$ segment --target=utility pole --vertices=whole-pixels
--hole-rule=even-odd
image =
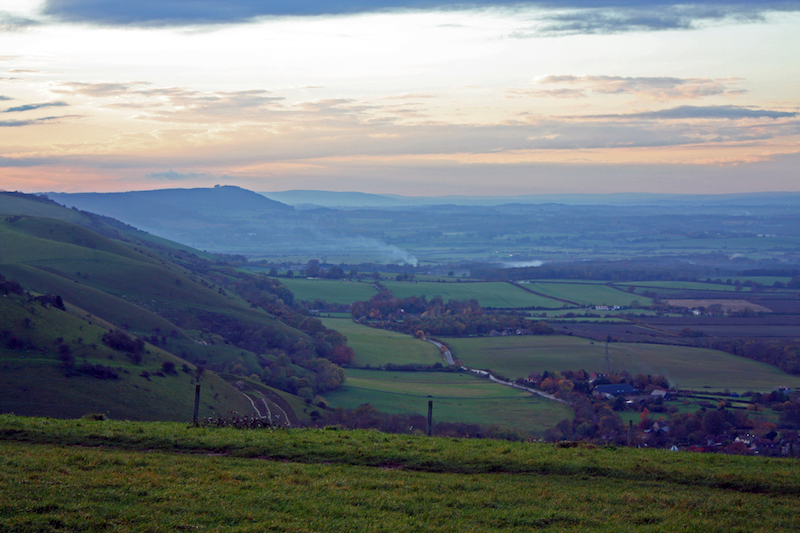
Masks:
[[[426,435],[431,437],[432,433],[432,418],[433,404],[432,400],[428,400],[428,413],[427,420]]]

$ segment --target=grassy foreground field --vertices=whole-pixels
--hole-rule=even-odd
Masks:
[[[384,412],[402,414],[426,414],[428,400],[434,401],[434,421],[439,422],[460,422],[488,426],[493,424],[506,428],[516,428],[540,434],[561,420],[573,418],[573,411],[565,405],[479,378],[470,373],[442,372],[391,372],[348,369],[346,384],[340,388],[325,395],[330,405],[352,409],[366,402]]]
[[[102,421],[30,419],[2,415],[0,425],[0,531],[167,531],[186,530],[241,531],[440,531],[450,532],[525,531],[767,532],[796,531],[800,524],[797,509],[800,480],[797,461],[614,448],[558,447],[554,445],[387,435],[369,431],[285,430],[280,431],[191,428],[179,424]]]
[[[626,370],[632,374],[664,374],[674,387],[698,389],[708,387],[718,390],[726,388],[737,391],[770,391],[779,386],[800,387],[800,378],[785,373],[773,366],[709,349],[653,344],[627,343],[609,343],[609,353],[612,368],[618,371]],[[510,378],[525,377],[533,371],[556,371],[581,369],[601,372],[604,366],[605,344],[571,336],[521,336],[517,337],[454,338],[445,340],[463,364],[475,368],[488,368]]]

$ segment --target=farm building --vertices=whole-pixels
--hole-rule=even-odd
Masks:
[[[610,384],[606,385],[599,385],[595,387],[594,394],[600,396],[604,396],[607,398],[611,398],[635,394],[639,391],[631,385],[626,383],[614,385]]]

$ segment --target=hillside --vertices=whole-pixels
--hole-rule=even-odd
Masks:
[[[57,530],[96,531],[122,528],[131,530],[298,531],[565,531],[569,532],[654,531],[796,531],[800,524],[797,512],[798,481],[796,460],[702,454],[645,449],[588,446],[571,443],[559,445],[380,434],[373,431],[299,430],[240,430],[210,427],[188,428],[183,424],[29,419],[0,415],[0,490],[5,496],[0,513],[0,526],[15,531]]]
[[[200,373],[197,367],[148,343],[127,350],[104,341],[108,332],[107,323],[68,303],[63,310],[43,299],[34,299],[13,292],[0,297],[0,314],[3,318],[0,336],[0,412],[35,413],[41,416],[78,418],[89,413],[101,413],[117,419],[142,420],[192,420],[195,384],[201,384],[200,417],[233,411],[245,413],[251,412],[249,401],[237,390],[213,373]]]
[[[114,392],[104,385],[86,383],[81,391],[70,392],[59,384],[57,348],[64,342],[56,343],[44,333],[50,329],[65,331],[57,337],[88,339],[80,330],[88,326],[75,320],[86,320],[148,342],[154,359],[134,363],[141,366],[137,373],[149,373],[167,361],[218,372],[226,372],[234,376],[273,376],[272,384],[292,393],[302,392],[306,398],[337,387],[344,375],[329,358],[344,351],[344,337],[328,330],[318,320],[310,319],[284,306],[281,296],[290,301],[291,292],[262,276],[239,273],[225,264],[206,260],[181,246],[154,239],[120,223],[62,207],[42,198],[16,194],[0,194],[0,266],[0,275],[19,284],[33,295],[19,294],[22,299],[45,295],[57,296],[74,317],[67,328],[64,315],[52,315],[52,325],[32,316],[19,318],[39,325],[30,335],[46,338],[29,343],[35,359],[46,359],[46,378],[38,381],[58,392],[49,407],[41,403],[3,404],[0,409],[28,414],[70,416],[100,409]],[[160,405],[173,403],[168,397],[175,392],[167,387],[168,396],[138,397],[124,416],[139,419],[186,419],[186,410],[169,416]],[[232,401],[220,406],[212,402],[215,412],[252,412],[253,404],[228,385],[214,377]],[[27,365],[17,365],[9,378],[19,390],[30,388],[37,378]],[[20,336],[19,325],[4,313],[0,325],[7,336]],[[81,394],[98,398],[77,401],[76,412],[57,408],[72,402]],[[91,365],[107,356],[89,353],[83,355]],[[14,360],[19,354],[13,350],[3,352],[4,359]],[[106,236],[85,227],[95,224]]]
[[[215,188],[171,189],[114,193],[48,193],[49,198],[66,206],[114,218],[158,236],[203,250],[233,252],[244,251],[268,244],[273,245],[285,239],[271,234],[270,228],[278,221],[293,218],[295,208],[241,188],[230,186],[220,186]]]

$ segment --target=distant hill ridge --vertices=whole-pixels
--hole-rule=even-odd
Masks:
[[[576,205],[641,206],[668,206],[672,205],[693,206],[762,206],[767,205],[800,206],[800,192],[766,192],[719,194],[674,194],[640,193],[578,194],[554,194],[503,196],[405,196],[390,194],[372,194],[368,193],[310,190],[290,190],[273,192],[260,192],[268,198],[294,206],[342,207],[347,208],[370,207],[403,207],[445,205],[472,206],[495,206],[507,204],[553,204]]]
[[[109,193],[47,193],[47,197],[62,205],[114,218],[155,235],[200,248],[209,247],[202,237],[212,229],[218,232],[224,227],[228,231],[235,231],[242,227],[237,223],[231,223],[232,216],[238,220],[258,220],[265,217],[270,218],[292,215],[295,211],[294,207],[267,198],[257,193],[235,186],[219,186],[211,188],[171,189]],[[185,231],[199,232],[200,236],[186,236]],[[233,238],[226,235],[225,240]]]
[[[46,193],[49,198],[68,207],[73,207],[108,216],[128,218],[183,218],[201,213],[213,214],[230,210],[245,211],[256,213],[294,212],[294,208],[281,202],[275,201],[257,193],[235,186],[218,186],[213,188],[167,189],[110,193]]]

